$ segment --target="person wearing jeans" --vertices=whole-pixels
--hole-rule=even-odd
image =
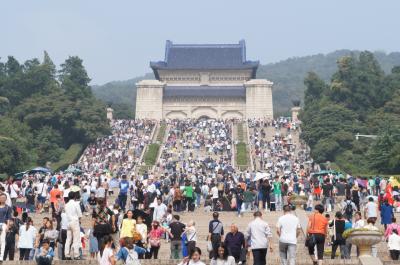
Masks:
[[[120,206],[123,211],[125,211],[126,204],[127,200],[127,196],[129,189],[129,183],[126,178],[127,178],[125,174],[124,176],[123,174],[121,182],[119,183],[119,187],[120,191],[118,197],[118,201]]]
[[[71,243],[72,241],[73,255],[73,259],[77,260],[81,259],[80,256],[79,249],[81,244],[80,231],[80,227],[79,220],[82,216],[81,208],[80,207],[79,202],[75,201],[75,193],[71,192],[68,194],[69,200],[65,207],[65,211],[68,222],[67,231],[67,236],[66,241],[64,246],[64,250],[65,256],[67,260],[71,259]]]
[[[279,218],[277,224],[276,229],[277,227],[277,233],[279,237],[279,250],[281,265],[295,265],[297,238],[300,233],[301,229],[298,217],[292,214],[290,205],[286,205],[283,207],[284,215]]]

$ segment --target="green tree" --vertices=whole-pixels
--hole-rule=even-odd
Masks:
[[[46,162],[53,162],[58,161],[61,155],[65,150],[59,146],[63,145],[62,144],[62,138],[60,133],[51,127],[47,126],[44,126],[39,129],[35,131],[34,143],[33,146],[36,150],[38,158],[37,163],[42,166],[46,166]]]
[[[75,56],[70,56],[62,65],[61,63],[61,68],[59,77],[61,84],[62,89],[65,91],[66,95],[70,96],[73,99],[91,97],[92,95],[91,89],[89,85],[90,79],[83,65],[83,61],[79,57]]]
[[[309,106],[313,101],[317,101],[321,99],[327,87],[325,83],[322,79],[319,78],[317,74],[313,72],[309,72],[304,81],[304,84],[306,88],[304,96],[305,104],[305,106]]]

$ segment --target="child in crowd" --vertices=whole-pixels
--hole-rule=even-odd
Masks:
[[[37,254],[35,260],[36,258],[37,265],[51,265],[54,255],[54,250],[50,247],[50,243],[48,239],[44,239],[42,242],[42,244]]]

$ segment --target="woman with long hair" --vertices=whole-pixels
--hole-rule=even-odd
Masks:
[[[110,235],[107,235],[103,237],[102,248],[103,249],[99,263],[101,265],[115,265],[116,263],[116,259],[114,254],[114,250],[112,248],[113,239],[112,238]]]
[[[151,230],[148,235],[148,242],[150,246],[150,251],[149,256],[150,260],[153,256],[155,260],[156,259],[158,258],[158,252],[160,248],[161,244],[161,237],[165,231],[164,230],[160,225],[161,224],[157,221],[153,221],[151,228]]]
[[[50,246],[53,250],[55,249],[57,238],[58,240],[59,233],[54,226],[52,220],[48,220],[45,225],[46,227],[43,239],[48,239],[49,241]]]
[[[189,254],[189,256],[184,258],[183,261],[178,264],[179,265],[205,265],[205,263],[200,260],[201,258],[201,250],[199,247],[195,247],[193,251]]]
[[[35,239],[36,241],[37,232],[36,228],[33,226],[33,222],[31,218],[32,217],[27,217],[26,223],[21,226],[19,230],[19,234],[18,247],[20,251],[19,261],[20,260],[29,260],[30,253],[31,251],[34,247]]]
[[[235,265],[235,259],[234,257],[229,255],[229,252],[225,244],[223,243],[221,243],[216,252],[211,260],[210,265]]]
[[[128,210],[125,215],[121,225],[120,232],[120,238],[125,238],[125,237],[129,238],[133,238],[134,233],[136,230],[135,225],[136,227],[136,221],[137,220],[133,219],[133,212],[132,210]]]
[[[142,216],[139,215],[137,218],[136,228],[136,232],[140,234],[140,240],[137,240],[136,243],[139,247],[144,247],[147,241],[147,233],[148,235],[147,225],[144,223],[142,222],[144,221]],[[145,256],[143,254],[139,254],[139,259],[141,259]]]

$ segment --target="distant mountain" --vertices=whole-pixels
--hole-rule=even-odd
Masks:
[[[339,50],[332,53],[290,58],[279,62],[262,65],[258,68],[257,78],[265,78],[274,82],[273,91],[274,112],[278,115],[287,114],[292,106],[292,100],[303,99],[304,89],[304,78],[308,72],[313,71],[317,73],[322,79],[328,81],[332,75],[337,69],[336,63],[338,58],[352,54],[358,55],[361,51]],[[135,83],[145,79],[154,79],[154,75],[149,73],[141,77],[138,77],[124,81],[115,81],[107,83],[103,85],[92,87],[94,94],[100,99],[113,105],[123,104],[128,106],[133,110],[135,109],[136,93]],[[381,65],[385,72],[389,73],[392,67],[400,65],[400,52],[395,52],[387,54],[383,52],[374,52],[374,55]]]

